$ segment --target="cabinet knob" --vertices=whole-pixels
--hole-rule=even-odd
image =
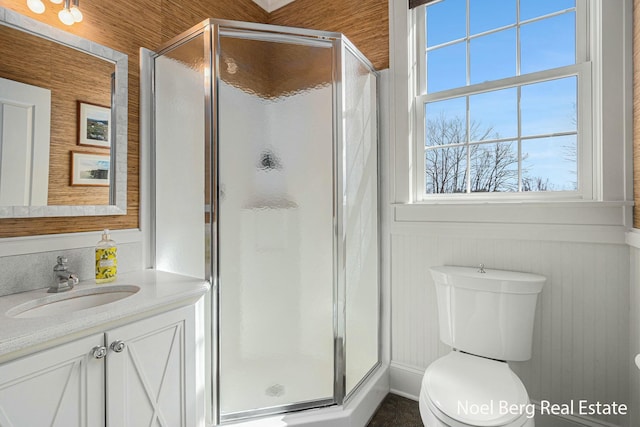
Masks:
[[[96,359],[103,359],[107,354],[107,348],[104,346],[95,346],[91,351],[92,356]]]
[[[112,342],[110,346],[110,347],[114,352],[118,353],[122,352],[125,348],[126,346],[124,342],[119,340],[115,340],[117,341]]]

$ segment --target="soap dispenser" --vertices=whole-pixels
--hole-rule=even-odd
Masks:
[[[98,243],[95,250],[95,275],[96,283],[107,283],[115,280],[117,276],[117,249],[116,244],[110,237],[109,230],[105,229],[102,235],[102,239]]]

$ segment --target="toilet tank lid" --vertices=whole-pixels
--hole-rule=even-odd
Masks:
[[[431,275],[435,282],[442,285],[488,292],[522,294],[535,294],[540,293],[546,280],[544,276],[531,273],[489,269],[484,269],[484,273],[480,272],[478,267],[446,266],[430,267]]]

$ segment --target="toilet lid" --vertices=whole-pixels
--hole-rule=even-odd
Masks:
[[[478,426],[505,426],[525,414],[525,405],[529,404],[527,392],[521,381],[505,362],[500,362],[454,351],[432,363],[426,370],[422,386],[432,404],[445,415],[462,423]]]

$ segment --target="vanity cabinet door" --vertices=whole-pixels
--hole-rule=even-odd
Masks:
[[[107,359],[107,426],[112,427],[133,427],[146,426],[189,427],[202,425],[203,419],[197,400],[203,397],[203,390],[196,390],[196,360],[195,308],[193,305],[139,321],[106,332],[106,344],[109,348]]]
[[[0,365],[0,426],[5,427],[43,426],[60,427],[97,427],[105,425],[105,414],[104,410],[105,392],[104,378],[105,367],[104,358],[96,358],[93,353],[93,347],[102,348],[105,336],[101,333],[27,356]]]

